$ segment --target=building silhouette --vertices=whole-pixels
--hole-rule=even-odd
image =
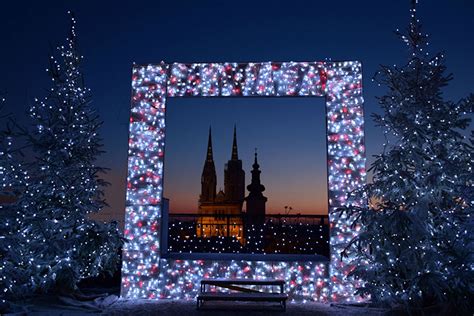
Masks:
[[[225,165],[224,176],[224,191],[220,190],[216,193],[217,181],[212,148],[212,132],[210,127],[209,131],[207,153],[201,178],[201,192],[199,200],[198,214],[201,215],[196,228],[197,237],[207,238],[216,237],[232,237],[238,239],[242,244],[245,243],[243,228],[242,209],[245,198],[245,173],[242,168],[242,162],[238,157],[238,153],[236,127],[234,126],[233,142],[231,158]]]
[[[261,173],[257,159],[257,152],[255,152],[255,157],[252,171],[251,172],[252,176],[251,183],[247,187],[249,194],[245,199],[246,201],[246,208],[247,222],[250,224],[255,224],[260,225],[264,223],[266,210],[266,204],[267,198],[263,195],[263,191],[265,191],[265,187],[261,184],[260,175]]]
[[[237,134],[234,126],[232,149],[230,158],[225,165],[224,174],[224,190],[217,191],[217,179],[215,163],[213,158],[212,131],[209,127],[207,151],[201,177],[201,191],[198,204],[198,214],[168,214],[168,201],[163,200],[163,228],[162,241],[165,249],[170,252],[234,253],[269,254],[318,254],[329,256],[329,223],[327,215],[275,214],[266,214],[266,203],[268,199],[264,195],[265,187],[261,182],[261,172],[256,150],[252,167],[250,184],[245,186],[245,173],[238,155]],[[245,196],[245,187],[249,195]]]

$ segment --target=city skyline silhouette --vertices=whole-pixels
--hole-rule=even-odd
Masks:
[[[250,183],[251,171],[254,160],[255,147],[257,148],[262,182],[266,189],[264,193],[268,198],[267,207],[267,214],[284,213],[291,207],[291,214],[318,214],[327,215],[326,138],[325,107],[323,98],[303,98],[295,100],[272,98],[256,99],[223,99],[190,98],[186,99],[171,99],[167,107],[164,173],[164,198],[170,199],[170,213],[197,213],[201,184],[201,175],[206,156],[209,129],[211,125],[214,157],[217,179],[217,192],[224,189],[224,165],[231,157],[234,124],[236,131],[239,157],[242,161],[246,186]]]

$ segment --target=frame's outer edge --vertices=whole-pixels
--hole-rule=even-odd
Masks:
[[[351,227],[352,218],[347,218],[346,214],[337,212],[337,208],[344,206],[349,193],[362,187],[366,182],[366,168],[362,82],[362,68],[360,62],[339,62],[327,63],[326,71],[327,75],[326,100],[327,122],[328,166],[328,175],[329,213],[331,225],[330,232],[331,255],[330,262],[330,271],[331,301],[352,301],[362,299],[354,296],[356,284],[351,280],[347,280],[347,275],[351,272],[355,265],[351,258],[341,258],[341,252],[349,242],[358,232]]]
[[[351,229],[347,219],[335,216],[334,212],[337,207],[344,205],[346,195],[354,189],[360,188],[366,181],[365,169],[364,126],[361,67],[360,62],[318,62],[302,63],[298,62],[278,63],[239,63],[165,64],[134,66],[132,77],[132,96],[128,160],[127,201],[124,236],[129,240],[124,246],[123,255],[121,296],[131,298],[194,298],[198,290],[198,280],[207,277],[221,277],[282,278],[287,280],[289,293],[293,300],[339,301],[355,299],[353,295],[354,284],[345,279],[351,268],[350,261],[340,261],[339,251],[356,234]],[[326,96],[329,214],[331,222],[330,244],[331,248],[330,279],[327,264],[315,262],[285,262],[186,260],[160,259],[160,228],[165,125],[166,97],[196,97],[232,96],[236,97],[259,96],[291,97],[306,96]]]

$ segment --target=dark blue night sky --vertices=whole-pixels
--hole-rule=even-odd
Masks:
[[[409,1],[349,1],[343,0],[321,1],[255,1],[122,1],[10,1],[3,3],[0,12],[0,36],[2,43],[0,51],[0,64],[4,74],[0,78],[0,91],[5,91],[8,100],[7,111],[13,112],[20,121],[27,123],[24,113],[34,97],[43,97],[50,84],[45,71],[52,46],[62,42],[67,34],[69,25],[67,10],[74,10],[78,21],[77,29],[81,51],[85,57],[84,68],[87,84],[93,91],[93,102],[105,123],[102,132],[107,153],[101,157],[100,163],[112,169],[107,178],[113,183],[107,197],[114,213],[122,214],[124,205],[127,150],[128,121],[130,98],[131,66],[133,62],[142,63],[211,61],[215,62],[276,61],[317,61],[329,58],[336,60],[360,60],[363,64],[367,154],[368,158],[381,150],[382,139],[380,130],[374,127],[369,114],[379,110],[374,96],[383,94],[383,90],[374,86],[371,79],[379,64],[403,63],[407,51],[391,31],[407,25]],[[432,52],[442,50],[446,52],[448,70],[454,73],[454,80],[445,91],[447,97],[457,100],[472,91],[474,44],[471,37],[474,30],[474,2],[466,0],[443,1],[439,0],[426,0],[419,3],[419,16],[431,37]],[[298,124],[312,126],[308,116],[300,115]],[[254,115],[265,115],[268,106],[261,106]],[[254,145],[241,142],[240,146],[247,146],[247,154],[252,152]],[[202,168],[203,152],[198,158],[198,169]],[[223,158],[231,148],[222,147]],[[210,124],[197,115],[203,126]],[[216,167],[222,169],[224,161],[218,161]],[[211,108],[217,104],[218,100],[212,100]],[[277,107],[285,105],[279,99]],[[244,167],[249,171],[248,163],[244,162]]]

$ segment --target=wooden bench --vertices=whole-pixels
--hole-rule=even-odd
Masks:
[[[200,285],[200,292],[197,297],[197,310],[202,306],[204,301],[246,301],[261,302],[265,301],[270,302],[279,302],[283,310],[286,310],[286,300],[288,299],[288,295],[284,293],[284,286],[285,282],[282,280],[260,280],[238,279],[202,279]],[[268,292],[262,292],[258,290],[242,287],[242,285],[252,285],[261,287],[264,286],[278,286],[280,290],[280,293]],[[210,286],[228,289],[236,292],[209,292]]]

